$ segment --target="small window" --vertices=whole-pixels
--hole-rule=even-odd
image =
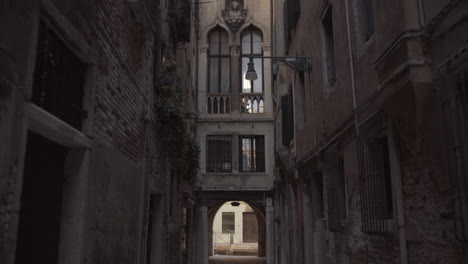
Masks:
[[[37,47],[37,55],[34,78],[32,97],[32,102],[43,109],[77,129],[81,129],[82,122],[84,115],[83,109],[84,85],[86,66],[70,49],[68,46],[50,25],[46,21],[41,19],[39,26],[39,35]]]
[[[344,220],[346,220],[346,205],[343,158],[342,151],[338,143],[334,145],[325,152],[326,175],[327,179],[328,209],[329,229],[332,231],[343,231],[344,227]]]
[[[207,135],[206,158],[206,167],[207,172],[232,172],[232,135]]]
[[[332,6],[329,4],[322,18],[322,36],[323,40],[324,62],[323,60],[324,68],[324,75],[326,84],[326,88],[330,88],[333,87],[336,81],[336,60],[335,55],[334,34]]]
[[[265,172],[265,149],[264,136],[241,136],[239,141],[240,145],[240,172]]]
[[[235,213],[233,212],[222,212],[222,233],[235,233]]]
[[[297,90],[299,94],[298,100],[299,98],[299,102],[300,122],[300,128],[304,128],[307,121],[306,110],[306,94],[305,87],[304,72],[300,72],[298,75],[298,82],[297,80],[298,88]]]
[[[293,140],[294,136],[294,113],[293,106],[294,108],[292,92],[292,87],[290,87],[289,92],[288,94],[281,97],[281,113],[282,113],[281,117],[282,131],[281,129],[282,135],[282,144],[287,147],[289,147],[292,140]]]
[[[374,32],[374,23],[373,4],[373,0],[355,0],[355,12],[358,31],[358,42],[363,43],[368,42]]]
[[[393,206],[391,176],[386,121],[383,112],[379,112],[359,126],[359,131],[360,135],[359,142],[359,166],[361,186],[361,209],[363,229],[364,233],[370,233],[381,234],[389,231],[386,220],[393,218]]]
[[[209,93],[230,93],[230,54],[229,45],[228,34],[225,30],[220,27],[217,27],[211,31],[209,35]]]

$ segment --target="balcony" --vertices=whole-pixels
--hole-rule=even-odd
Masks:
[[[210,114],[229,114],[231,111],[231,94],[229,93],[218,93],[214,94],[208,94],[206,99],[207,105],[207,113]]]
[[[253,114],[264,113],[264,94],[262,93],[242,93],[241,96],[241,113],[249,114]]]

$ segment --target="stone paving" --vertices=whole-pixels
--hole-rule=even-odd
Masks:
[[[214,256],[209,258],[209,264],[240,264],[244,263],[249,264],[265,264],[266,262],[266,258],[247,256]]]

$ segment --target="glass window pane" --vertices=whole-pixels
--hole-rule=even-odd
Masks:
[[[261,32],[260,32],[256,30],[254,31],[253,32],[253,53],[256,54],[261,54],[262,52],[261,46],[262,44]]]
[[[221,54],[225,55],[229,55],[229,42],[228,35],[226,31],[222,31],[221,34]]]
[[[214,55],[219,54],[219,34],[220,34],[219,30],[215,30],[210,34],[209,53]]]
[[[217,93],[219,88],[219,72],[218,74],[219,68],[219,58],[211,58],[210,61],[210,70],[209,74],[210,78],[209,88],[209,92],[213,93]]]
[[[251,47],[250,49],[251,43],[251,37],[250,30],[242,35],[242,54],[250,54],[251,52]]]
[[[224,93],[229,93],[230,91],[230,59],[228,58],[222,58],[221,61],[221,92]]]
[[[253,82],[254,89],[253,92],[258,93],[264,92],[263,91],[263,61],[261,58],[257,58],[255,59],[254,60],[255,68],[258,78],[258,79]]]
[[[250,93],[251,91],[251,82],[245,79],[246,76],[249,59],[250,58],[243,57],[242,60],[242,92],[245,93]]]

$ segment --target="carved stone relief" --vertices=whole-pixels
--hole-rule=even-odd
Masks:
[[[226,0],[226,6],[225,10],[223,10],[222,14],[225,21],[228,26],[233,32],[237,32],[239,29],[245,22],[247,15],[247,11],[244,7],[244,0]]]

